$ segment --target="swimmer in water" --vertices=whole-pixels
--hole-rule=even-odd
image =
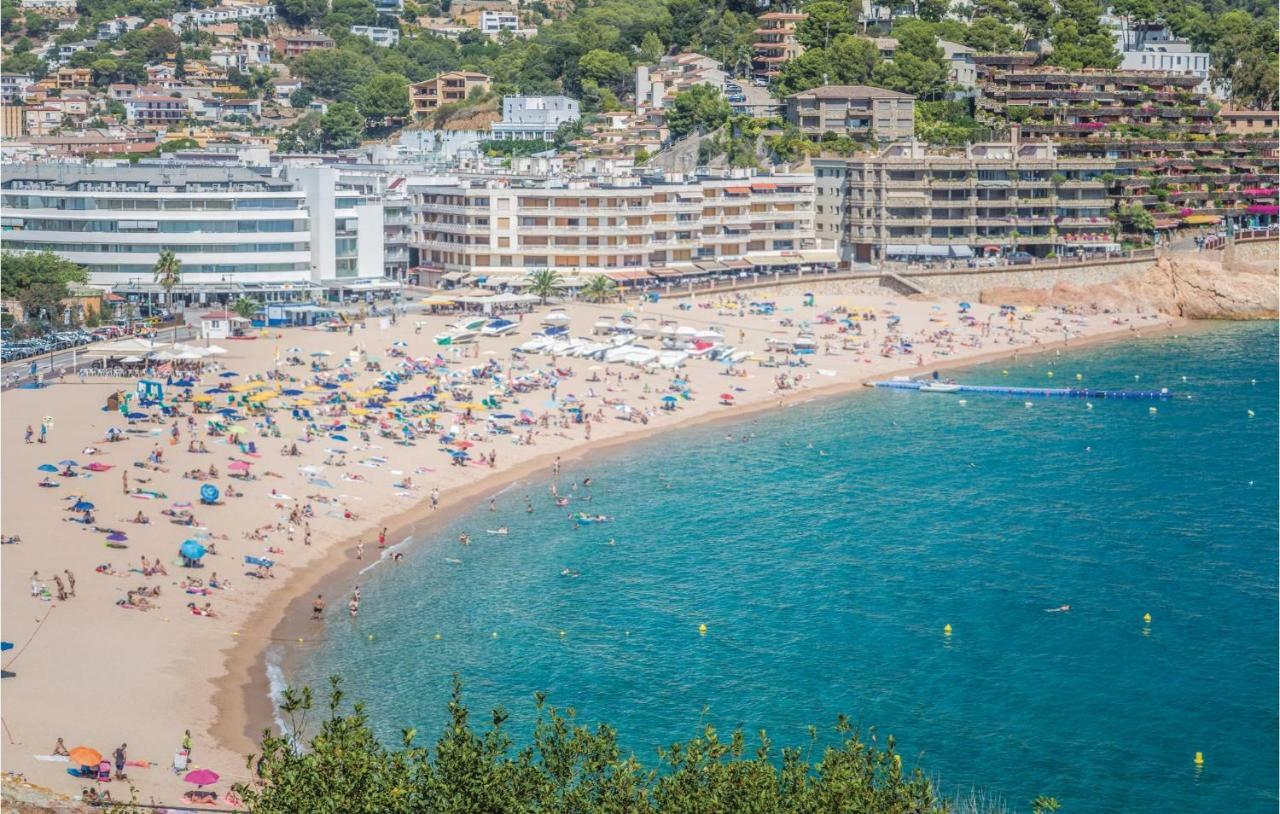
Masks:
[[[465,546],[470,544],[470,539],[469,534],[464,532],[459,535],[459,542]]]
[[[1046,609],[1046,612],[1052,613],[1067,612],[1071,610],[1071,605],[1063,605],[1056,608]]]
[[[587,487],[591,486],[592,480],[589,476],[583,479],[582,486]]]

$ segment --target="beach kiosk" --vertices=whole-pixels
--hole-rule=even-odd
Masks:
[[[250,327],[250,320],[241,317],[232,311],[212,311],[201,318],[201,336],[206,339],[225,339],[242,337]]]

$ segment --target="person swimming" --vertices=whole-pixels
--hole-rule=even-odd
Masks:
[[[1071,611],[1071,606],[1065,604],[1056,608],[1046,609],[1045,612],[1053,613],[1066,612]]]

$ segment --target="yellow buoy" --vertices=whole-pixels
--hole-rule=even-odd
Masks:
[[[952,627],[949,623],[944,626],[943,631],[945,635],[949,636],[952,632]]]
[[[492,638],[496,639],[500,636],[499,635],[497,631],[492,632]]]
[[[367,640],[372,640],[374,639],[374,635],[373,634],[369,634],[367,638],[369,639]]]
[[[1002,371],[1002,375],[1006,376],[1010,374],[1009,373],[1007,369],[1003,370]]]
[[[435,640],[441,640],[442,638],[442,634],[438,632],[437,632],[434,637]]]
[[[1083,378],[1082,374],[1078,373],[1075,376],[1076,380],[1082,380]]]
[[[1046,376],[1051,378],[1054,376],[1054,372],[1052,371],[1048,371]]]
[[[1194,763],[1199,766],[1199,765],[1203,765],[1204,761],[1203,753],[1198,751],[1195,754]]]
[[[566,636],[566,632],[563,630],[559,631],[559,637],[564,637]]]
[[[698,626],[698,631],[700,634],[705,636],[707,632],[707,626],[704,622]]]

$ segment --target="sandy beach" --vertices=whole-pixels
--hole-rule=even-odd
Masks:
[[[219,341],[227,350],[190,390],[213,401],[181,402],[176,417],[131,419],[103,409],[112,392],[134,390],[135,379],[72,376],[40,390],[7,390],[0,401],[4,472],[2,532],[21,541],[2,548],[4,639],[16,645],[6,655],[4,769],[74,797],[89,781],[67,775],[68,762],[45,760],[60,737],[68,748],[87,745],[106,757],[127,742],[128,781],[108,784],[117,800],[135,785],[140,802],[179,803],[192,786],[169,768],[189,729],[192,766],[218,771],[217,794],[248,778],[244,755],[254,749],[253,735],[271,722],[262,656],[274,641],[296,649],[324,635],[324,623],[310,620],[312,599],[323,592],[327,614],[347,613],[347,587],[358,570],[380,557],[379,532],[390,546],[441,521],[443,513],[480,507],[505,484],[560,465],[565,477],[589,475],[585,457],[667,428],[728,418],[856,388],[869,379],[902,373],[916,375],[1016,353],[1041,352],[1165,329],[1170,319],[1151,313],[1068,315],[1048,308],[1002,316],[994,306],[921,301],[890,294],[820,294],[812,307],[795,288],[751,291],[746,300],[776,302],[773,314],[714,300],[594,305],[577,302],[524,315],[514,333],[444,348],[432,339],[458,316],[405,313],[393,324],[374,318],[348,332],[276,328],[250,341]],[[551,309],[567,313],[572,336],[591,337],[596,320],[633,313],[633,321],[715,332],[751,357],[733,365],[693,358],[675,371],[535,353],[513,356]],[[245,431],[210,433],[208,408],[265,391],[260,408],[232,420]],[[795,341],[804,321],[811,326],[814,353],[798,358],[770,348],[768,340]],[[408,359],[422,365],[391,394],[377,390],[385,371],[405,372]],[[178,549],[189,538],[208,548],[199,568],[184,568]],[[222,492],[217,506],[201,504],[201,487],[211,483]],[[93,503],[91,522],[71,508],[78,501]],[[60,600],[55,575],[69,588],[74,574],[74,595]],[[803,357],[805,366],[764,366],[771,356],[777,363]],[[168,573],[141,573],[143,557]],[[269,373],[279,378],[259,386],[248,378]],[[121,428],[124,441],[106,442],[111,427]],[[274,563],[265,570],[246,563],[246,556]],[[400,401],[430,389],[435,399]],[[37,442],[42,421],[49,427],[45,443]]]

